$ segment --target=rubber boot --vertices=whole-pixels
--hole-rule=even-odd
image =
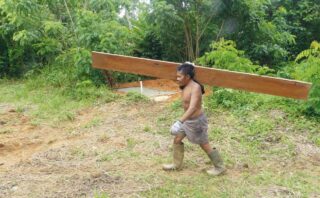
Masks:
[[[184,144],[182,143],[180,144],[173,144],[173,163],[171,164],[167,164],[163,165],[163,170],[167,171],[176,170],[180,170],[182,168],[182,164],[184,156]]]
[[[205,172],[208,172],[206,173],[212,176],[217,176],[223,174],[226,170],[226,169],[223,164],[223,161],[217,149],[215,148],[213,148],[213,151],[209,154],[208,155],[213,165],[213,167]]]

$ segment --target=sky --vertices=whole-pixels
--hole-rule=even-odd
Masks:
[[[121,9],[123,10],[120,10],[119,16],[122,17],[125,15],[125,9]],[[141,3],[145,3],[150,4],[150,0],[140,0]]]

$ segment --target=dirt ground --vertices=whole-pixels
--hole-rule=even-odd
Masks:
[[[74,121],[60,123],[54,126],[44,123],[35,125],[28,114],[28,110],[24,112],[17,112],[15,107],[10,104],[0,104],[0,197],[93,197],[95,193],[106,192],[111,197],[139,197],[139,193],[164,185],[165,180],[159,176],[163,159],[168,159],[169,151],[172,140],[170,135],[166,136],[151,132],[157,127],[155,113],[163,114],[168,108],[168,102],[128,104],[121,102],[114,102],[78,111]],[[320,166],[320,149],[302,141],[306,137],[298,137],[296,141],[296,147],[300,154],[299,160],[280,163],[268,163],[267,166],[280,167],[301,166],[301,169]],[[236,164],[228,170],[228,177],[236,179],[243,169],[247,169],[246,165]],[[194,168],[184,170],[180,175],[197,176],[203,167],[190,165]],[[272,187],[264,190],[261,194],[269,193],[271,198],[275,193],[281,194],[283,190],[276,187]],[[195,157],[196,164],[205,164],[207,159],[202,156]],[[281,113],[275,112],[271,116],[282,116]],[[221,120],[215,120],[214,123],[225,122],[221,116]],[[307,159],[307,163],[301,163]],[[252,168],[252,172],[257,171]]]
[[[0,197],[93,197],[96,193],[105,192],[112,197],[131,197],[142,191],[150,189],[150,184],[144,182],[142,186],[137,173],[144,172],[147,167],[150,171],[158,171],[162,168],[149,158],[158,155],[167,156],[170,140],[166,138],[144,131],[146,127],[155,125],[154,112],[158,112],[167,107],[168,103],[161,103],[133,104],[129,105],[124,102],[114,102],[79,111],[74,121],[62,123],[53,126],[45,123],[37,124],[32,123],[28,110],[24,112],[17,112],[15,107],[10,104],[0,104]],[[144,86],[165,90],[178,90],[175,82],[164,80],[151,81],[144,82]],[[156,187],[161,184],[156,180],[151,187]],[[134,86],[134,83],[121,85],[121,87]],[[157,149],[151,145],[156,142],[160,145]],[[180,95],[176,94],[171,97],[170,101]],[[131,157],[139,154],[138,158]],[[127,158],[132,158],[131,162]]]
[[[156,80],[147,80],[143,81],[143,85],[144,87],[155,88],[159,90],[168,91],[179,91],[177,83],[175,81],[166,79],[158,79]],[[133,82],[129,83],[125,83],[116,85],[115,88],[121,88],[136,87],[140,87],[140,82]]]
[[[55,127],[43,125],[33,126],[30,122],[28,116],[14,111],[10,105],[2,105],[0,113],[1,128],[0,161],[0,197],[92,197],[95,192],[107,191],[111,197],[122,197],[131,196],[138,192],[148,190],[149,184],[141,185],[135,176],[136,171],[142,171],[147,167],[157,172],[160,167],[147,158],[157,153],[163,155],[167,154],[168,141],[163,137],[150,134],[143,131],[146,124],[152,125],[153,121],[147,118],[151,116],[152,112],[159,111],[164,108],[164,104],[156,105],[151,104],[141,107],[134,105],[127,106],[123,104],[111,103],[105,105],[81,111],[72,123],[63,123]],[[144,147],[140,142],[154,142],[155,138],[161,143],[161,150],[155,150],[151,147]],[[131,163],[127,159],[134,153],[139,153],[144,159],[135,160]],[[127,154],[125,153],[128,145],[134,142],[134,150]],[[122,152],[113,159],[103,159],[103,155],[110,156],[117,152]],[[102,120],[97,124],[92,126],[89,122],[97,117]],[[120,171],[122,175],[114,175]],[[148,108],[148,111],[143,111],[143,108]]]

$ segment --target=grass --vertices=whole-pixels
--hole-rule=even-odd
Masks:
[[[99,156],[98,162],[109,162],[115,160],[121,160],[119,159],[125,160],[129,160],[130,158],[134,158],[139,156],[140,154],[138,152],[122,150],[118,150],[110,153],[101,153]]]
[[[138,144],[138,141],[135,139],[131,138],[127,138],[126,140],[127,144],[127,149],[129,149],[129,150],[134,148],[134,146]]]
[[[309,197],[312,195],[320,195],[318,170],[296,167],[294,163],[297,155],[296,144],[300,140],[294,139],[298,135],[306,136],[309,143],[318,146],[317,142],[319,137],[320,125],[316,120],[303,116],[299,116],[288,109],[288,106],[282,106],[284,102],[280,98],[266,97],[268,98],[255,107],[246,108],[242,106],[235,106],[231,109],[219,104],[208,104],[208,99],[205,108],[209,117],[210,125],[209,140],[213,143],[221,150],[222,156],[229,170],[228,176],[215,178],[211,178],[204,174],[197,172],[187,175],[183,172],[190,171],[193,169],[198,170],[198,162],[197,157],[206,158],[205,154],[197,146],[186,143],[186,150],[185,165],[187,170],[170,174],[163,174],[164,185],[142,193],[142,197],[245,197],[257,197],[261,196],[272,197]],[[174,120],[177,112],[181,113],[181,108],[179,102],[173,102],[170,113],[164,113],[158,117],[157,122],[158,127],[170,126],[170,121]],[[159,131],[164,136],[166,132]],[[313,166],[307,163],[304,166]],[[279,115],[273,115],[273,113],[279,113]],[[216,109],[209,109],[214,106]]]
[[[91,128],[99,126],[103,121],[104,120],[100,117],[94,117],[94,118],[89,121],[89,122],[85,124],[84,128]]]
[[[103,193],[95,192],[94,194],[94,198],[109,198],[110,197],[107,193]]]
[[[179,175],[179,172],[169,176],[163,176],[162,180],[166,183],[160,187],[141,193],[142,197],[197,197],[202,198],[209,197],[259,197],[263,196],[270,197],[294,197],[291,195],[296,195],[295,197],[309,197],[310,194],[315,193],[319,193],[317,186],[318,184],[317,177],[313,176],[307,171],[300,171],[292,173],[290,172],[281,172],[279,173],[273,170],[260,170],[256,172],[245,172],[233,176],[225,177],[212,178],[204,174],[199,174],[192,177],[190,176],[183,176]]]
[[[35,87],[34,83],[30,80],[22,81],[6,81],[2,80],[0,84],[0,103],[9,103],[14,105],[16,112],[23,112],[31,115],[33,119],[32,122],[37,123],[50,120],[52,124],[54,124],[63,121],[74,121],[77,111],[77,110],[89,107],[101,103],[113,101],[118,97],[105,87],[98,88],[93,86],[83,87],[81,92],[76,88],[74,89],[62,87],[42,86]],[[95,125],[98,120],[97,120],[90,124]]]
[[[85,151],[82,149],[78,147],[71,150],[71,155],[74,156],[79,159],[84,159],[86,155]]]
[[[171,142],[172,138],[168,130],[171,125],[183,112],[180,101],[175,101],[164,110],[160,112],[153,112],[154,117],[147,117],[146,122],[140,128],[138,133],[152,134],[169,141],[169,152],[165,154],[163,143],[157,140],[142,142],[138,136],[127,136],[124,140],[125,148],[118,150],[98,150],[96,156],[98,165],[111,164],[115,163],[124,165],[141,166],[148,163],[148,168],[139,167],[134,173],[138,182],[142,184],[149,184],[150,188],[138,193],[137,197],[252,197],[308,197],[320,195],[319,184],[320,168],[304,158],[300,158],[299,155],[307,156],[307,153],[298,153],[297,144],[300,143],[312,145],[317,149],[320,145],[320,124],[316,119],[298,113],[295,109],[294,102],[276,97],[254,96],[254,98],[246,99],[247,95],[243,94],[234,98],[229,93],[225,98],[219,95],[218,100],[211,96],[205,99],[204,106],[209,119],[209,139],[211,144],[220,150],[228,170],[227,176],[211,178],[200,170],[209,166],[206,154],[197,146],[185,141],[185,168],[178,172],[166,173],[161,170],[161,164],[171,161]],[[13,104],[16,112],[30,114],[34,125],[38,125],[44,122],[51,122],[55,124],[62,121],[71,121],[76,118],[78,110],[117,100],[125,105],[135,106],[150,101],[137,93],[129,94],[123,98],[114,95],[106,88],[97,88],[86,84],[80,85],[70,94],[66,94],[66,88],[60,87],[41,86],[36,89],[27,82],[21,81],[16,82],[2,81],[0,85],[0,103],[7,104]],[[72,156],[83,161],[87,157],[88,153],[80,147],[75,147],[71,152]],[[99,126],[104,118],[95,117],[83,127],[93,129]],[[113,139],[106,134],[100,134],[97,139],[99,144],[107,144]],[[109,197],[108,192],[100,192],[96,191],[93,197]],[[112,173],[126,177],[125,172],[119,170]],[[147,155],[140,153],[141,144],[146,151]],[[10,131],[0,130],[0,134],[10,133]],[[93,93],[93,97],[88,97]]]
[[[137,92],[131,91],[133,92],[129,92],[126,94],[126,98],[125,98],[128,103],[146,102],[149,102],[150,100],[149,98]]]

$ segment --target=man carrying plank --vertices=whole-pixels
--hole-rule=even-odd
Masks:
[[[186,136],[191,143],[198,144],[206,152],[210,159],[214,167],[206,171],[210,175],[215,176],[220,175],[225,172],[225,168],[221,157],[217,149],[210,147],[208,139],[208,132],[207,134],[208,126],[207,118],[202,109],[202,94],[204,94],[204,87],[198,82],[194,79],[195,73],[195,68],[193,64],[187,62],[177,67],[177,80],[181,90],[182,90],[182,99],[184,110],[185,111],[180,120],[176,121],[171,128],[171,134],[175,136],[173,143],[173,163],[163,165],[163,169],[167,171],[174,170],[178,170],[182,168],[182,166],[184,155],[184,145],[182,141]]]
[[[215,86],[240,90],[286,97],[298,99],[307,99],[311,84],[304,82],[273,77],[230,71],[220,69],[197,66],[195,66],[197,77],[196,79],[201,83],[211,86]],[[176,80],[176,67],[181,64],[178,63],[163,61],[141,58],[119,55],[97,52],[92,52],[92,66],[95,68],[130,73],[160,78]]]
[[[201,108],[202,98],[201,89],[201,85],[195,81],[194,74],[197,73],[197,80],[201,83],[211,86],[216,86],[254,92],[274,95],[297,99],[307,99],[311,85],[310,83],[273,77],[224,70],[220,69],[203,67],[186,64],[181,65],[177,63],[141,58],[126,56],[97,52],[92,52],[92,66],[96,68],[142,75],[175,80],[178,80],[182,89],[182,96],[185,112],[181,119],[174,124],[171,129],[171,133],[175,135],[173,147],[173,153],[174,159],[173,164],[166,165],[162,168],[166,170],[174,170],[181,169],[183,159],[184,147],[182,141],[185,136],[192,142],[200,145],[202,149],[206,152],[213,163],[213,168],[207,171],[210,175],[221,175],[225,170],[222,160],[217,150],[210,147],[208,142],[207,127],[207,120]]]

